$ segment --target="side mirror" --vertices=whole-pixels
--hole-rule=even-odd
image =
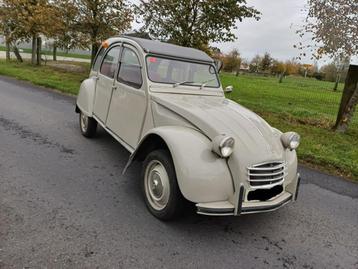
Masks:
[[[220,60],[216,59],[214,60],[215,64],[215,65],[217,69],[218,74],[221,70],[223,66],[223,62]]]
[[[224,90],[225,93],[229,93],[233,91],[233,86],[227,86]]]

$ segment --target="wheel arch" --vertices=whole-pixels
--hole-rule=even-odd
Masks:
[[[131,155],[123,172],[124,173],[135,159],[139,161],[144,160],[145,156],[153,150],[162,148],[168,150],[172,158],[180,191],[187,200],[197,203],[200,202],[207,202],[227,200],[234,193],[231,175],[225,159],[219,158],[216,154],[211,151],[211,142],[205,135],[194,129],[186,127],[176,126],[164,126],[153,129],[143,137],[135,150]]]

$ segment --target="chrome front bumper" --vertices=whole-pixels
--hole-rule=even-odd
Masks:
[[[285,205],[297,199],[298,192],[300,181],[300,176],[298,173],[296,179],[296,184],[293,192],[284,191],[280,194],[267,201],[243,201],[245,195],[243,186],[241,186],[237,196],[236,205],[228,201],[224,201],[207,203],[200,203],[196,204],[198,214],[214,216],[236,216],[246,214],[258,213],[263,212],[268,212],[276,210]]]

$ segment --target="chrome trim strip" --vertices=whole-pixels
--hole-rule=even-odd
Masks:
[[[286,165],[286,163],[282,163],[282,164],[276,166],[268,167],[258,167],[254,166],[248,167],[248,169],[253,170],[263,171],[264,170],[276,170],[282,168],[284,168]]]
[[[249,182],[258,182],[273,181],[278,180],[288,175],[288,173],[284,173],[278,177],[273,178],[269,178],[255,179],[248,179]]]
[[[283,184],[284,180],[283,178],[281,181],[270,184],[262,185],[250,185],[250,188],[254,190],[259,189],[269,189],[278,185],[279,185]]]
[[[262,173],[263,174],[257,173],[252,173],[248,172],[248,175],[251,176],[272,176],[284,173],[287,169],[283,169],[283,170],[278,171],[280,172],[270,173],[264,173],[266,174]]]

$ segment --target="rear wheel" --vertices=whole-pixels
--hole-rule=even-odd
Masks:
[[[170,153],[166,150],[156,150],[148,154],[143,164],[142,177],[143,175],[143,191],[146,204],[150,212],[159,219],[164,220],[170,220],[176,218],[182,213],[184,204],[184,199],[180,191],[178,186],[173,162]]]
[[[96,132],[97,127],[97,123],[96,120],[91,117],[86,116],[86,115],[81,112],[79,114],[79,121],[81,133],[86,137],[90,138],[94,136]]]

